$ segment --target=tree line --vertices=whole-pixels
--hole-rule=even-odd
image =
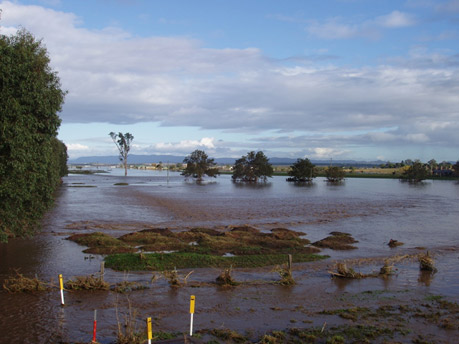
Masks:
[[[30,235],[35,231],[42,217],[52,204],[54,192],[61,182],[61,177],[67,173],[67,149],[63,142],[57,140],[57,131],[61,122],[57,113],[61,110],[65,95],[56,72],[52,71],[49,65],[50,61],[44,46],[25,30],[20,30],[13,36],[0,35],[0,188],[0,242],[7,241],[8,237]]]
[[[249,183],[266,182],[268,178],[272,177],[274,171],[273,167],[268,158],[262,151],[251,151],[235,161],[235,163],[232,167],[232,180],[235,182],[245,182]],[[200,150],[196,150],[184,159],[185,167],[182,173],[183,176],[193,178],[198,181],[202,180],[204,176],[217,177],[219,172],[213,159],[209,158],[205,152]],[[305,159],[298,159],[290,168],[288,181],[303,183],[310,183],[317,175],[316,166],[307,158]],[[330,166],[326,171],[327,180],[331,182],[338,182],[342,180],[345,174],[342,168],[335,166]]]
[[[244,182],[255,183],[260,181],[265,182],[273,175],[273,167],[266,155],[261,151],[251,151],[235,161],[235,163],[232,167],[232,179],[236,182]],[[186,177],[191,177],[199,181],[205,176],[214,177],[218,176],[219,172],[215,162],[203,150],[196,150],[188,156],[183,161],[186,166],[181,174]],[[317,168],[308,158],[299,158],[289,168],[287,181],[299,183],[311,183],[318,174]],[[412,182],[419,182],[432,176],[433,171],[428,164],[424,164],[417,159],[410,164],[406,165],[400,179]],[[337,166],[329,166],[324,169],[326,180],[332,183],[337,183],[342,181],[346,174],[344,168]],[[459,161],[452,165],[451,163],[452,173],[459,178]]]

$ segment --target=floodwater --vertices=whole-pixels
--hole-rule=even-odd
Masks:
[[[224,175],[201,184],[186,180],[176,173],[130,170],[128,178],[122,175],[123,171],[116,169],[109,173],[90,175],[68,175],[58,193],[54,208],[45,217],[41,233],[30,239],[13,239],[7,244],[0,244],[0,283],[16,270],[28,277],[35,276],[58,285],[57,276],[62,273],[65,280],[78,276],[97,274],[103,256],[82,254],[83,247],[64,239],[73,233],[101,231],[117,236],[153,225],[180,230],[196,226],[214,227],[224,229],[230,225],[248,224],[264,230],[283,227],[307,233],[306,239],[314,241],[324,238],[332,231],[348,232],[358,241],[356,250],[348,251],[322,250],[332,258],[320,263],[304,263],[294,267],[295,287],[287,288],[271,284],[248,285],[229,290],[210,285],[194,288],[171,289],[163,278],[155,281],[150,288],[125,295],[112,292],[66,292],[66,306],[61,308],[59,290],[30,294],[10,294],[0,291],[0,343],[34,343],[89,342],[92,337],[93,310],[98,309],[98,340],[102,343],[112,343],[116,335],[118,321],[123,322],[130,304],[141,330],[146,316],[154,317],[154,330],[186,332],[189,320],[188,305],[190,294],[196,295],[195,329],[224,327],[253,333],[286,328],[300,315],[293,310],[299,306],[318,311],[333,302],[333,296],[370,290],[380,290],[394,293],[405,290],[425,294],[439,294],[459,302],[459,183],[452,181],[429,181],[416,185],[389,179],[348,179],[340,185],[331,185],[318,177],[312,185],[299,186],[286,182],[284,177],[274,177],[265,185],[244,185],[232,183],[230,176]],[[336,259],[384,258],[396,252],[386,245],[391,238],[406,243],[395,250],[400,254],[412,254],[420,251],[420,246],[436,255],[438,272],[432,276],[423,276],[415,263],[401,263],[399,274],[389,280],[373,279],[344,283],[331,279],[326,271]],[[268,269],[238,270],[233,273],[238,281],[274,281],[277,275]],[[105,279],[111,283],[127,280],[149,282],[153,273],[121,273],[106,269]],[[220,271],[214,269],[197,269],[188,279],[199,282],[213,282]],[[323,319],[310,316],[309,323],[318,326]],[[448,332],[439,335],[448,339]]]

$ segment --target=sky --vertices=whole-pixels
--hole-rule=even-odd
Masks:
[[[268,157],[401,161],[407,159],[457,161],[459,157],[459,0],[171,0],[165,1],[129,0],[0,0],[0,34],[14,34],[19,27],[27,29],[47,47],[52,67],[59,75],[63,89],[68,91],[62,111],[59,137],[67,146],[70,159],[84,156],[117,155],[117,148],[108,134],[112,132],[131,133],[134,137],[131,154],[158,154],[187,155],[196,149],[204,150],[211,157],[239,157],[253,150],[263,150]]]

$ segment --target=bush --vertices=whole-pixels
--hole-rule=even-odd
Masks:
[[[29,235],[34,232],[39,221],[53,201],[53,194],[60,182],[60,177],[66,174],[66,166],[67,154],[65,145],[56,138],[60,120],[57,114],[61,109],[65,94],[60,88],[59,78],[50,68],[46,49],[31,34],[21,29],[16,35],[10,36],[0,35],[0,94],[0,165],[0,241],[6,241],[8,237]]]

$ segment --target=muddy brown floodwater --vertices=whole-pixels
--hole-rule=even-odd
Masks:
[[[60,307],[60,296],[57,288],[45,292],[8,294],[4,289],[0,293],[0,343],[35,343],[90,342],[92,335],[93,311],[98,310],[98,340],[102,343],[114,343],[118,321],[123,322],[129,309],[134,312],[139,330],[143,330],[145,317],[152,316],[154,331],[187,333],[189,324],[189,297],[196,294],[195,330],[228,328],[244,334],[252,341],[270,331],[294,328],[377,325],[396,330],[390,339],[396,342],[417,342],[454,343],[459,334],[457,303],[459,299],[459,183],[451,181],[428,181],[418,185],[383,179],[349,179],[339,185],[330,185],[318,177],[312,186],[294,186],[281,177],[274,177],[265,185],[241,185],[232,183],[229,176],[222,176],[203,184],[188,182],[176,174],[132,170],[129,177],[122,177],[120,171],[114,170],[107,174],[87,175],[69,175],[57,195],[55,206],[44,219],[41,233],[31,239],[13,239],[7,244],[0,244],[0,283],[17,270],[22,274],[58,284],[57,276],[62,273],[65,279],[98,273],[103,256],[82,254],[84,247],[64,239],[72,234],[99,231],[116,236],[153,226],[183,229],[199,226],[222,228],[233,225],[248,224],[263,230],[282,227],[307,233],[306,238],[312,242],[325,238],[333,231],[349,232],[357,241],[357,249],[346,251],[321,250],[331,258],[320,262],[293,264],[293,276],[297,283],[289,288],[272,283],[279,279],[271,266],[261,269],[236,269],[232,276],[238,281],[247,283],[231,288],[218,287],[213,283],[221,271],[217,269],[194,269],[188,280],[188,285],[174,290],[163,277],[152,282],[152,272],[118,272],[106,269],[105,280],[112,284],[125,280],[142,282],[150,288],[123,294],[108,291],[86,292],[65,292],[66,307]],[[378,271],[387,257],[414,255],[427,250],[434,256],[438,271],[434,274],[420,272],[416,259],[404,259],[395,263],[395,274],[387,278],[370,278],[355,280],[331,279],[329,272],[337,261],[344,261],[358,271],[366,273]],[[391,238],[403,242],[403,246],[390,248],[387,244]],[[434,300],[447,301],[438,307]],[[387,340],[377,336],[375,342]],[[186,275],[190,270],[178,272]]]

